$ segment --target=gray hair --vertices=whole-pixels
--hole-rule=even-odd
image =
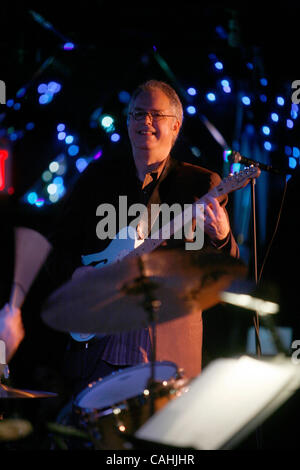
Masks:
[[[181,127],[183,120],[183,109],[182,104],[176,92],[170,85],[165,82],[157,80],[150,80],[138,86],[136,90],[133,93],[130,100],[128,109],[129,113],[132,111],[134,103],[138,95],[143,92],[146,92],[152,89],[160,89],[168,98],[174,110],[176,116],[179,121]]]

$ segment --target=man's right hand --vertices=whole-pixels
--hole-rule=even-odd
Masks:
[[[0,311],[0,339],[5,342],[6,356],[6,363],[8,363],[17,350],[25,335],[21,314],[21,310],[12,306],[6,303]]]

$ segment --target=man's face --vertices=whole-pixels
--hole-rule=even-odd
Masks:
[[[152,119],[150,115],[146,115],[142,120],[137,121],[131,116],[129,117],[128,128],[129,137],[134,155],[144,157],[150,157],[150,161],[158,161],[162,160],[168,156],[172,147],[174,141],[180,129],[180,121],[175,117],[163,117],[158,120]],[[159,113],[163,115],[174,116],[174,110],[170,103],[169,98],[159,89],[154,89],[140,93],[137,97],[132,108],[132,112],[139,111]]]

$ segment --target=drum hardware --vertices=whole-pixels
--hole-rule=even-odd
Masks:
[[[183,393],[188,392],[189,383],[178,370],[176,364],[166,361],[154,363],[155,377],[157,384],[154,390],[148,389],[149,378],[152,374],[153,364],[145,363],[118,371],[90,385],[75,398],[74,405],[74,410],[78,418],[78,423],[90,436],[95,448],[104,450],[124,450],[132,447],[128,436],[132,434],[150,418],[154,407],[155,412],[159,411],[170,401],[177,398]]]

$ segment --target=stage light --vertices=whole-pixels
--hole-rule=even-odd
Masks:
[[[285,102],[284,98],[279,96],[276,100],[278,105],[283,106]]]
[[[223,79],[222,81],[221,79],[221,83],[222,87],[229,87],[230,85],[229,81],[227,79]]]
[[[85,170],[88,165],[87,161],[83,158],[78,158],[76,162],[76,166],[78,171],[81,173]]]
[[[191,115],[197,114],[196,113],[196,108],[193,106],[188,106],[186,109],[187,113]]]
[[[187,93],[191,96],[195,96],[197,93],[196,89],[192,87],[190,87],[187,89]]]
[[[242,103],[247,106],[251,104],[251,101],[249,97],[247,96],[243,96],[242,99]]]
[[[74,139],[75,138],[71,135],[68,135],[65,139],[66,144],[70,144],[73,143]]]
[[[79,152],[79,147],[76,145],[71,145],[68,149],[68,154],[71,156],[76,156]]]
[[[42,180],[46,182],[52,181],[51,180],[53,176],[51,172],[47,170],[44,172],[43,172],[42,176]]]
[[[38,196],[36,192],[30,192],[27,196],[27,201],[31,204],[35,204],[38,198]]]
[[[21,104],[19,103],[15,103],[13,107],[13,109],[17,111],[20,110],[21,106]]]
[[[272,121],[277,122],[279,121],[279,115],[276,113],[272,113],[271,116]]]
[[[287,118],[286,125],[287,127],[291,129],[292,127],[293,129],[294,124],[292,120],[288,119]]]
[[[61,123],[57,125],[57,131],[60,132],[64,131],[65,129],[65,124]]]
[[[53,179],[53,183],[57,185],[58,186],[59,186],[63,185],[64,181],[62,177],[61,176],[57,176]]]
[[[289,146],[285,146],[285,154],[288,156],[292,155],[292,148]]]
[[[131,97],[129,93],[126,91],[123,90],[119,92],[118,97],[120,102],[125,104],[129,103]]]
[[[293,155],[296,159],[297,158],[300,156],[300,151],[298,147],[293,147]]]
[[[26,92],[26,88],[22,87],[24,88],[19,89],[17,93],[16,92],[16,97],[19,98],[21,98],[25,96]]]
[[[111,116],[107,115],[101,118],[100,122],[103,128],[107,129],[106,130],[111,128],[113,126],[114,120]]]
[[[253,70],[254,68],[253,64],[249,62],[246,64],[246,65],[248,69]]]
[[[30,123],[27,123],[25,127],[26,129],[26,130],[30,131],[34,129],[35,125],[33,122],[28,122]]]
[[[51,82],[50,81],[47,87],[47,91],[50,93],[54,94],[58,93],[61,89],[61,85],[58,83],[54,81]]]
[[[229,150],[225,150],[223,153],[223,158],[225,162],[228,162],[228,156],[232,154],[232,150],[228,149]]]
[[[262,78],[261,77],[260,82],[262,86],[267,86],[268,82],[266,78]]]
[[[99,159],[102,155],[102,150],[99,150],[93,157],[94,161],[95,160]]]
[[[40,198],[35,202],[35,205],[38,207],[42,207],[44,205],[45,201],[44,199]]]
[[[216,101],[216,95],[214,93],[210,92],[211,93],[207,93],[206,97],[208,100],[208,101],[212,102]]]
[[[271,151],[272,147],[272,145],[269,141],[265,141],[264,143],[264,147],[267,151]]]
[[[223,89],[224,92],[227,93],[231,93],[231,88],[228,86],[224,86]]]
[[[48,85],[44,83],[43,83],[39,85],[37,91],[38,89],[38,93],[40,94],[44,94],[48,92]]]
[[[12,108],[14,104],[14,100],[13,99],[9,99],[8,101],[7,99],[6,106],[10,108],[11,106]]]
[[[55,194],[57,191],[57,185],[53,183],[52,183],[48,185],[47,188],[47,192],[51,195]]]
[[[267,126],[263,126],[262,128],[262,132],[266,135],[270,135],[270,128]]]
[[[293,157],[289,157],[289,167],[292,168],[296,168],[297,164],[297,160]]]
[[[223,70],[223,65],[220,61],[216,61],[214,65],[217,70]]]
[[[39,98],[39,102],[42,106],[43,105],[47,104],[51,102],[53,98],[53,95],[52,94],[47,92],[48,93],[42,94]]]
[[[64,50],[73,50],[75,48],[75,44],[71,42],[66,42],[63,47]]]
[[[58,137],[57,135],[58,140],[63,141],[61,140],[65,140],[66,137],[66,133],[64,132],[59,132]]]
[[[118,133],[114,133],[110,136],[112,137],[110,138],[112,142],[118,142],[120,139],[120,135]]]
[[[265,94],[261,94],[260,96],[260,100],[265,103],[266,101],[267,103],[267,96]]]
[[[54,161],[50,163],[49,166],[49,170],[53,173],[54,173],[59,169],[59,165],[58,162]]]

